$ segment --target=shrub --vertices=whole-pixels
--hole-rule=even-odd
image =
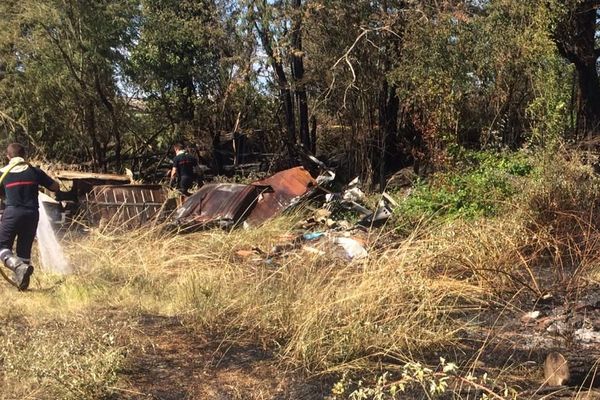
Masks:
[[[498,154],[490,152],[466,152],[459,156],[454,168],[448,172],[439,173],[433,176],[429,182],[422,181],[418,182],[411,196],[401,203],[398,211],[401,216],[411,221],[424,216],[430,216],[454,218],[461,217],[465,218],[488,217],[497,215],[501,210],[503,204],[518,192],[517,180],[532,173],[534,167],[528,156],[523,153],[506,153]]]

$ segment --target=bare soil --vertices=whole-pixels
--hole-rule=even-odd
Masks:
[[[216,341],[198,334],[186,326],[177,318],[152,315],[142,315],[137,322],[137,344],[127,357],[126,368],[122,371],[121,382],[112,399],[135,400],[148,399],[157,400],[181,400],[204,399],[227,400],[247,399],[302,400],[323,399],[328,386],[316,379],[310,379],[300,373],[282,370],[274,355],[268,351],[252,346],[227,345],[221,341]]]

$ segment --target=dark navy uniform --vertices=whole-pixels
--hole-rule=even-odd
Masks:
[[[49,189],[55,182],[41,169],[28,165],[17,167],[6,176],[2,184],[5,195],[5,202],[6,206],[0,224],[0,251],[6,249],[12,249],[15,239],[17,239],[16,255],[29,265],[31,257],[31,250],[35,236],[39,219],[38,202],[38,196],[39,186],[43,186]]]
[[[184,152],[181,152],[174,157],[173,162],[173,166],[176,170],[177,175],[179,179],[178,189],[184,194],[189,194],[188,191],[192,186],[197,177],[196,178],[195,168],[198,164],[196,158]]]

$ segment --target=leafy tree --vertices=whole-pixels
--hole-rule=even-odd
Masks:
[[[560,124],[558,120],[568,122],[569,82],[569,70],[557,53],[551,35],[558,13],[556,8],[548,7],[548,2],[517,2],[510,0],[493,0],[477,7],[454,6],[433,10],[424,21],[412,20],[407,30],[407,37],[402,52],[402,61],[391,76],[397,84],[404,106],[413,109],[413,122],[424,131],[429,150],[446,150],[448,146],[465,145],[477,147],[518,147],[533,137],[532,132],[540,132],[546,116],[551,112],[560,114],[554,120],[553,134],[563,134],[567,127],[566,123]],[[545,125],[542,130],[548,130],[549,126]]]
[[[72,0],[54,1],[26,0],[3,2],[1,6],[3,20],[9,22],[0,39],[1,57],[5,72],[0,87],[5,102],[1,105],[3,112],[19,123],[20,129],[9,128],[19,134],[28,134],[31,141],[39,147],[46,147],[50,157],[60,156],[63,152],[72,155],[74,160],[83,158],[82,150],[86,151],[95,166],[103,169],[107,168],[109,150],[112,150],[115,165],[120,166],[126,102],[118,83],[118,71],[122,70],[127,60],[125,52],[134,39],[134,31],[130,27],[137,8],[135,1],[78,1]]]
[[[217,48],[223,41],[223,32],[219,26],[215,6],[212,1],[170,0],[142,0],[139,21],[139,41],[132,51],[133,66],[130,72],[135,82],[142,90],[142,96],[146,97],[156,109],[160,110],[176,130],[185,129],[185,124],[190,125],[195,119],[198,97],[208,97],[212,92],[219,75],[219,52]]]

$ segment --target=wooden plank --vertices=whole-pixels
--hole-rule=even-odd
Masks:
[[[127,175],[111,174],[97,173],[93,173],[74,171],[66,171],[57,171],[54,175],[57,179],[68,180],[78,180],[92,179],[96,180],[117,181],[127,183],[131,181]]]

